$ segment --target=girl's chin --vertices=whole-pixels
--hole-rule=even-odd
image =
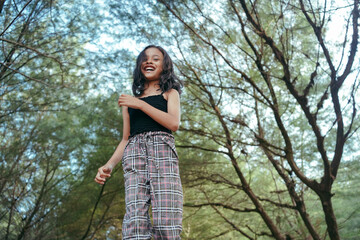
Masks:
[[[146,80],[151,81],[159,81],[160,79],[160,77],[156,76],[147,76],[145,75]]]
[[[146,78],[150,78],[161,77],[158,75],[161,75],[157,72],[142,72],[142,73]]]

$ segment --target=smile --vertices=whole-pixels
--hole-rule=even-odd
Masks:
[[[151,72],[155,70],[155,68],[151,66],[147,66],[144,68],[146,72]]]

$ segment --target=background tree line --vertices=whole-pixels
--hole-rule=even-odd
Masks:
[[[115,101],[120,93],[127,92],[136,55],[147,44],[159,44],[169,51],[176,65],[177,72],[186,85],[182,99],[182,127],[176,134],[185,198],[183,232],[183,239],[356,239],[360,237],[359,190],[359,124],[359,64],[358,49],[359,1],[330,2],[326,1],[203,1],[199,0],[165,1],[108,1],[104,3],[89,1],[6,1],[0,1],[1,44],[0,75],[1,93],[0,124],[1,139],[0,186],[0,237],[6,239],[120,239],[124,205],[122,169],[119,165],[111,180],[102,187],[96,185],[93,180],[96,169],[108,159],[121,138],[121,115]],[[138,46],[128,51],[122,44],[130,39]],[[334,21],[343,22],[334,38]]]

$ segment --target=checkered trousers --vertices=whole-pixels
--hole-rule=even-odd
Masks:
[[[133,239],[131,240],[150,239],[152,236],[155,240],[162,239],[179,240],[182,227],[182,218],[183,196],[178,164],[178,157],[175,147],[173,135],[163,132],[147,132],[138,134],[131,138],[125,148],[122,161],[125,183],[125,195],[126,213],[124,217],[122,229],[122,236],[124,240]],[[149,206],[152,206],[153,225],[149,216]]]

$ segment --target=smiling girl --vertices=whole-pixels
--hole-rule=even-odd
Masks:
[[[150,45],[143,50],[137,58],[136,65],[133,75],[133,82],[132,89],[134,96],[122,94],[119,98],[118,105],[122,107],[123,121],[123,137],[119,145],[110,159],[105,165],[99,168],[95,180],[98,184],[104,184],[117,163],[121,161],[124,173],[126,213],[123,220],[122,231],[123,239],[168,239],[179,239],[182,228],[182,212],[183,196],[178,164],[178,158],[172,133],[179,128],[180,120],[180,95],[182,85],[174,73],[172,60],[164,49],[158,46]],[[150,219],[149,210],[151,204],[152,209],[153,225]]]

